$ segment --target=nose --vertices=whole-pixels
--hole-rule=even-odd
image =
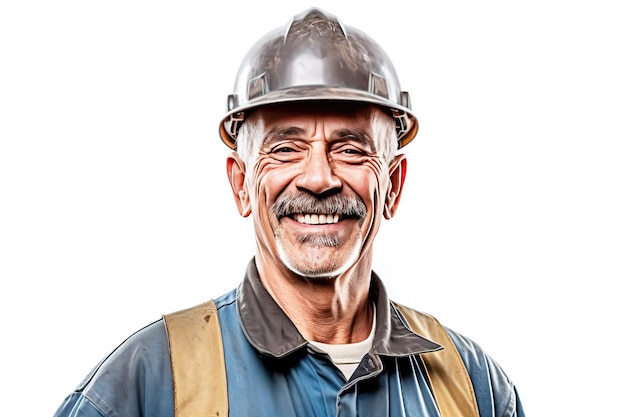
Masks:
[[[342,186],[342,182],[335,174],[333,168],[333,163],[325,149],[320,147],[311,149],[304,163],[303,170],[296,180],[295,185],[301,190],[317,195],[331,194],[332,192],[340,190]]]

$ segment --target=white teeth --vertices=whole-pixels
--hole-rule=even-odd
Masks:
[[[301,223],[308,224],[331,224],[339,222],[339,214],[298,214],[294,216],[297,221]]]

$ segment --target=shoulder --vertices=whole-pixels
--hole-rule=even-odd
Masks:
[[[236,305],[238,290],[234,289],[226,293],[221,296],[214,299],[215,304],[218,311],[226,308],[231,307]]]
[[[514,384],[501,367],[480,345],[471,339],[449,328],[444,327],[458,351],[471,379],[481,414],[484,415],[484,410],[493,409],[494,416],[514,416],[523,417],[524,413]]]
[[[422,335],[444,346],[455,348],[465,367],[472,384],[477,403],[482,416],[512,416],[523,417],[524,414],[514,384],[499,365],[486,353],[480,345],[469,338],[443,325],[434,316],[394,303],[412,329],[418,333],[426,332]],[[446,334],[452,343],[446,342]],[[447,360],[452,360],[449,356]]]
[[[162,318],[144,327],[133,334],[123,342],[106,358],[101,363],[94,373],[93,378],[102,378],[106,375],[115,374],[121,374],[125,377],[133,377],[140,378],[149,376],[156,371],[164,371],[169,370],[169,351],[166,331]],[[92,381],[86,381],[88,385]]]
[[[148,415],[156,417],[173,416],[173,403],[171,367],[167,337],[163,321],[158,320],[134,333],[98,364],[67,399],[55,416],[123,416],[128,417]]]

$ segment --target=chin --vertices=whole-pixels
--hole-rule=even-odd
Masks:
[[[281,261],[290,271],[304,278],[317,279],[334,279],[342,274],[352,267],[359,257],[360,251],[360,245],[355,245],[352,251],[349,255],[343,262],[332,265],[312,261],[303,256],[293,256],[287,252],[281,242],[277,241],[278,254]]]

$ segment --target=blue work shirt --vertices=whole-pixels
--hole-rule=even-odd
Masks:
[[[388,298],[381,280],[373,272],[371,284],[371,298],[376,305],[376,327],[373,346],[348,381],[327,356],[307,342],[261,284],[255,265],[252,260],[240,287],[215,300],[223,339],[229,399],[229,415],[235,417],[286,417],[303,416],[372,417],[391,416],[440,417],[423,365],[416,355],[440,349],[439,345],[410,331]],[[100,363],[65,400],[54,417],[174,417],[171,365],[166,331],[163,320],[158,320],[135,333]],[[481,417],[525,417],[514,385],[500,368],[477,344],[453,331],[446,329],[458,349],[472,381]]]

